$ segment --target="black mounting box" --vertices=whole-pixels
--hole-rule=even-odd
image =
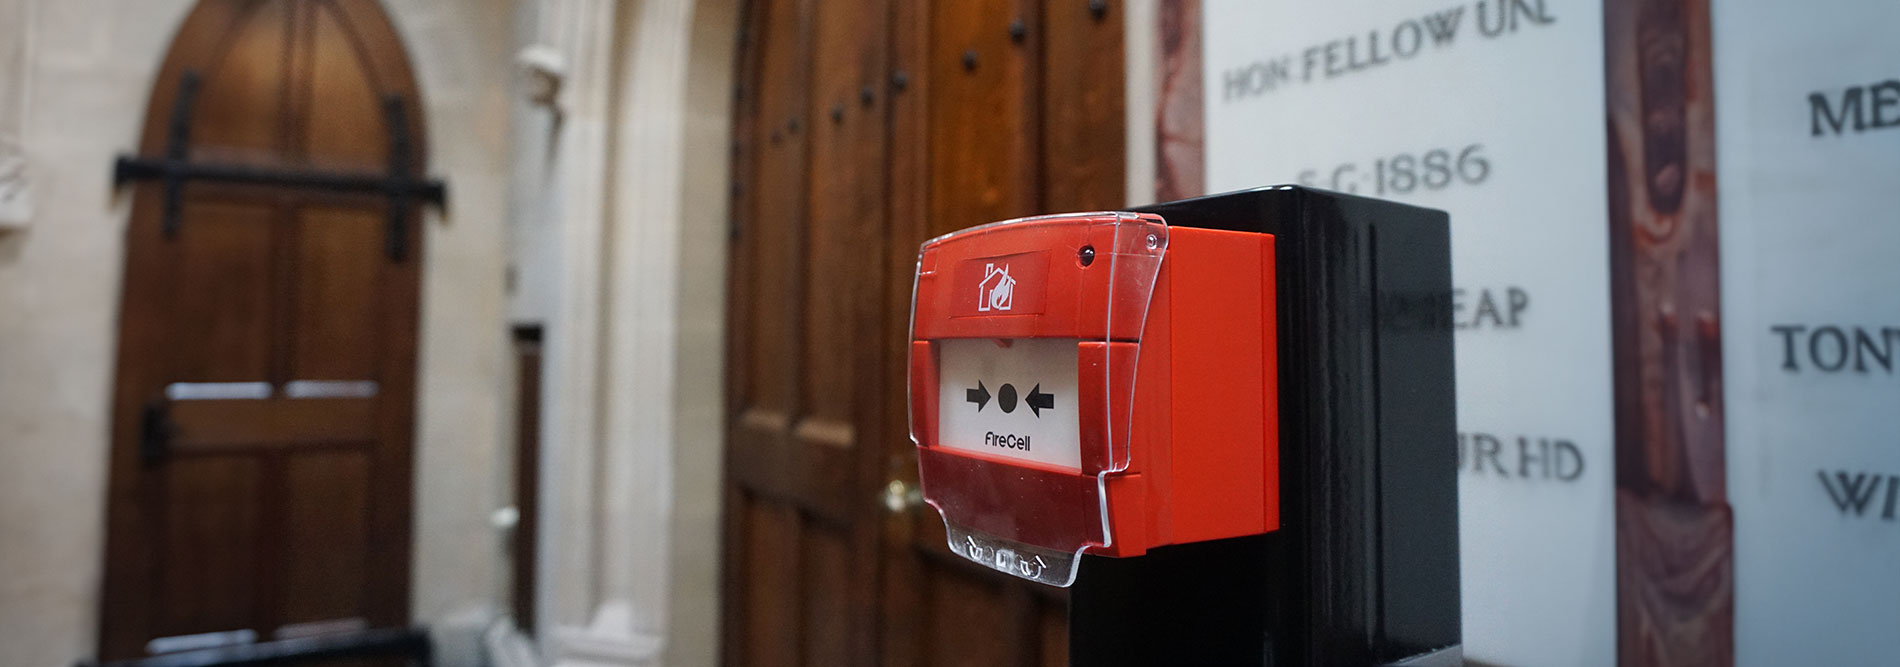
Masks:
[[[1221,194],[1135,208],[1162,216],[1171,226],[1265,233],[1275,235],[1278,313],[1281,529],[1264,535],[1158,548],[1144,556],[1124,559],[1085,556],[1069,597],[1072,665],[1232,664],[1257,665],[1433,665],[1461,663],[1458,507],[1449,220],[1443,211],[1297,186],[1278,186]]]

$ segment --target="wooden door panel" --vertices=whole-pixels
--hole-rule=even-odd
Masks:
[[[801,531],[802,546],[798,561],[803,572],[802,588],[804,592],[801,617],[807,619],[802,634],[804,664],[812,666],[825,665],[844,665],[853,663],[850,630],[851,626],[864,621],[854,621],[851,594],[858,569],[852,565],[863,560],[853,553],[851,532],[808,520]]]
[[[926,570],[926,581],[929,588],[929,665],[946,667],[963,666],[973,667],[1018,664],[1006,640],[1010,633],[1001,623],[1003,619],[993,601],[1000,597],[1004,583],[984,577],[943,569]]]
[[[1026,0],[971,0],[932,3],[928,56],[929,80],[930,227],[933,235],[980,224],[1029,214],[1034,211],[1036,178],[1035,127],[1027,122],[1033,113],[1030,95],[1035,70],[1028,45],[1012,42],[1009,28],[1013,22],[1034,20],[1025,9]]]
[[[876,313],[880,291],[877,268],[882,261],[883,172],[886,122],[874,100],[867,105],[860,94],[866,82],[882,79],[884,43],[863,36],[882,34],[887,16],[877,1],[824,1],[815,7],[810,114],[812,120],[809,175],[809,221],[806,225],[800,396],[807,413],[798,427],[801,441],[838,446],[854,446],[863,384],[863,372],[877,360],[842,342],[859,338]]]
[[[374,169],[385,164],[388,152],[387,123],[383,121],[383,111],[372,75],[365,70],[366,61],[357,47],[362,37],[350,29],[339,10],[331,5],[323,5],[313,12],[313,44],[306,59],[313,82],[307,90],[323,90],[322,99],[298,99],[298,104],[311,106],[317,112],[307,115],[301,137],[305,146],[322,146],[321,158],[323,166],[336,167],[351,166]]]
[[[734,509],[744,513],[741,554],[744,562],[735,565],[744,568],[745,592],[741,618],[734,619],[744,628],[738,663],[748,665],[770,666],[799,664],[800,648],[799,623],[802,616],[799,609],[799,516],[797,510],[787,505],[753,501]]]
[[[1038,212],[1048,213],[1115,209],[1125,205],[1125,98],[1122,18],[1113,10],[1093,13],[1085,2],[1046,2],[1042,9],[1043,43],[1041,102],[1041,205]]]
[[[264,2],[234,10],[233,22],[222,25],[203,24],[201,40],[219,46],[221,52],[207,58],[191,58],[202,63],[196,69],[204,81],[195,101],[190,133],[197,154],[213,157],[248,157],[271,154],[282,147],[281,120],[286,112],[286,79],[287,43],[283,34],[294,6],[286,2]]]
[[[922,574],[929,587],[926,605],[929,631],[925,653],[928,665],[1047,665],[1051,667],[1067,665],[1067,617],[1064,599],[1011,578],[974,566],[947,552],[928,558]]]
[[[1039,603],[1035,616],[1037,627],[1036,655],[1029,664],[1057,667],[1069,665],[1067,610],[1065,602],[1058,600]]]
[[[376,330],[388,315],[384,310],[385,293],[379,288],[388,281],[382,270],[388,261],[382,250],[387,217],[372,209],[305,208],[299,211],[294,229],[295,269],[289,302],[295,313],[289,324],[291,343],[286,380],[374,380],[381,361],[381,337],[363,335]]]
[[[368,529],[372,469],[369,459],[360,451],[346,450],[299,453],[283,457],[283,553],[277,558],[283,582],[280,625],[361,617],[366,604]]]
[[[965,623],[987,624],[982,631],[1002,661],[988,664],[1017,665],[1067,665],[1067,592],[1012,578],[964,560],[948,551],[945,527],[935,512],[925,511],[917,518],[909,562],[894,568],[893,586],[924,586],[929,593],[893,606],[894,612],[914,616],[928,634],[919,650],[921,664],[942,664],[960,659],[944,655],[962,645],[962,641],[940,638],[944,627]],[[975,621],[969,616],[977,609],[986,609],[987,618]]]
[[[370,442],[376,439],[377,403],[371,399],[339,398],[334,399],[195,400],[171,402],[169,409],[174,434],[170,440],[173,454],[181,456],[230,450],[267,450],[309,445]]]
[[[421,107],[416,95],[418,85],[401,36],[384,11],[382,0],[329,0],[322,7],[340,20],[355,49],[353,54],[361,65],[360,71],[374,84],[379,100],[394,95],[402,98],[409,108],[414,129],[421,129],[419,114]],[[387,126],[379,126],[378,133],[357,138],[384,147]],[[412,131],[410,136],[419,148],[427,134]],[[316,95],[314,99],[323,99],[326,95]],[[319,78],[319,85],[327,82]]]
[[[156,636],[249,628],[258,610],[257,585],[264,525],[261,498],[263,465],[256,457],[238,455],[179,459],[173,463],[160,495],[162,511],[154,514],[162,526],[162,548],[152,565],[167,571],[154,604],[166,612],[153,614]]]
[[[734,358],[727,467],[732,490],[728,494],[729,616],[739,630],[731,634],[727,659],[736,665],[862,665],[870,647],[873,565],[869,560],[877,533],[863,524],[875,498],[860,471],[865,459],[861,439],[877,418],[879,357],[866,357],[859,342],[881,322],[886,117],[878,86],[885,76],[885,42],[865,37],[881,33],[889,16],[882,2],[812,2],[808,0],[761,0],[753,10],[744,68],[751,72],[734,133],[748,150],[735,161],[740,180],[732,298]]]
[[[179,269],[171,291],[173,306],[167,352],[174,382],[236,382],[264,380],[270,376],[272,306],[272,231],[277,212],[266,206],[192,199],[184,205],[181,218],[190,222],[180,226],[175,242]]]
[[[791,503],[806,513],[836,523],[849,523],[870,495],[858,493],[841,476],[848,474],[856,459],[851,448],[826,445],[814,446],[806,440],[789,441],[783,437],[784,429],[768,425],[746,424],[745,418],[759,414],[748,412],[733,429],[729,437],[731,456],[727,465],[731,480],[746,489],[748,502]]]
[[[797,321],[797,260],[804,207],[805,143],[802,139],[803,123],[797,119],[805,107],[805,36],[800,29],[806,19],[805,0],[762,0],[767,14],[759,45],[764,52],[755,132],[762,139],[752,181],[757,187],[743,231],[749,269],[738,275],[749,295],[747,350],[743,360],[742,406],[759,415],[742,421],[748,428],[775,427],[781,437],[792,419]]]

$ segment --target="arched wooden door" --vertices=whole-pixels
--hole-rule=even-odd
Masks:
[[[201,0],[183,23],[157,77],[138,154],[120,159],[117,176],[135,190],[129,222],[113,415],[107,546],[99,657],[134,658],[152,651],[253,638],[259,641],[325,629],[408,623],[413,419],[420,250],[418,204],[441,197],[441,185],[417,181],[425,157],[417,87],[399,38],[376,0]]]

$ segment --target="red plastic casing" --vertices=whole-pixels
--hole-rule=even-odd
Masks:
[[[1089,544],[1087,553],[1118,557],[1137,556],[1154,547],[1258,534],[1279,529],[1277,372],[1273,235],[1172,227],[1144,320],[1110,313],[1100,270],[1092,274],[1077,259],[1077,250],[1091,240],[1080,238],[1047,250],[1047,291],[1038,317],[1009,316],[972,317],[926,281],[948,279],[960,261],[1025,254],[1020,247],[992,247],[985,237],[953,238],[924,248],[913,314],[910,405],[925,493],[950,522],[972,530],[1033,545]],[[1075,470],[936,446],[939,383],[934,340],[953,338],[1032,338],[1082,338],[1077,348],[1083,448],[1082,470]],[[1129,466],[1097,480],[1108,464],[1102,424],[1130,424],[1114,435],[1127,438]],[[1103,364],[1120,366],[1136,363],[1134,395],[1104,398]],[[1105,491],[1109,541],[1093,512],[1065,512],[1060,509],[1096,505]],[[1102,340],[1111,320],[1118,328]],[[1131,414],[1101,415],[1101,409]]]

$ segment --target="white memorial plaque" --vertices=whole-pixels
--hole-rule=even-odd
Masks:
[[[1575,0],[1343,0],[1324,2],[1210,0],[1205,6],[1203,32],[1208,192],[1293,182],[1442,209],[1451,214],[1460,436],[1460,492],[1464,654],[1475,661],[1515,665],[1613,665],[1616,615],[1604,52],[1602,4]]]
[[[1900,96],[1900,2],[1814,4],[1739,0],[1712,6],[1727,423],[1728,490],[1735,517],[1736,665],[1894,665],[1893,635],[1900,630],[1900,424],[1894,417],[1900,398],[1900,203]]]

